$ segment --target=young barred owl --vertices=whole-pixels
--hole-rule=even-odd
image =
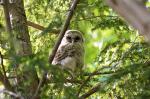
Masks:
[[[84,42],[83,37],[80,31],[74,30],[67,30],[56,53],[56,54],[52,63],[54,65],[60,65],[62,68],[69,69],[74,72],[78,70],[81,70],[84,65]]]

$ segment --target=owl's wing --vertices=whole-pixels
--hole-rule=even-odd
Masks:
[[[67,57],[75,57],[76,55],[81,56],[81,52],[84,52],[79,50],[81,49],[80,46],[76,46],[71,44],[68,44],[63,46],[59,49],[58,50],[56,54],[52,63],[52,64],[57,65],[61,64],[61,60],[65,59]]]
[[[60,65],[61,64],[61,60],[65,59],[68,55],[66,50],[66,46],[63,46],[59,49],[58,49],[56,53],[53,61],[52,64],[56,65]]]

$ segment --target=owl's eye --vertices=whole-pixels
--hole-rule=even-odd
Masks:
[[[68,36],[66,37],[69,42],[71,42],[71,38],[72,37]]]
[[[71,40],[71,37],[69,36],[66,38],[69,40]]]
[[[81,38],[77,36],[75,39],[75,42],[79,41],[80,39]]]

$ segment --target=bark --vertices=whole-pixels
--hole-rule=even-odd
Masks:
[[[32,51],[30,39],[29,32],[28,30],[26,17],[23,3],[23,0],[15,0],[14,4],[13,2],[11,6],[9,6],[10,8],[11,24],[12,24],[13,32],[15,36],[15,48],[17,55],[21,56],[28,55],[32,54]]]
[[[6,23],[6,31],[7,31],[9,35],[10,43],[11,50],[13,50],[13,48],[14,48],[12,44],[13,40],[10,38],[14,35],[11,34],[11,27],[9,13],[9,9],[7,3],[8,5],[8,1],[6,0],[2,2],[4,4],[3,9],[4,7],[4,11]],[[3,57],[0,51],[0,55],[1,65],[2,66],[4,71],[3,70],[4,74],[0,71],[0,80],[3,84],[6,89],[10,91],[13,91],[14,93],[14,90],[7,77],[6,76],[6,71],[4,69],[3,61]]]
[[[138,33],[140,33],[146,37],[144,38],[147,38],[150,43],[150,14],[148,10],[144,5],[144,3],[147,1],[143,0],[106,0],[109,6],[110,6],[120,15],[129,23],[135,28],[140,32]],[[140,1],[144,1],[143,2],[142,4],[142,2]]]
[[[27,21],[24,8],[23,0],[14,0],[14,2],[10,4],[9,5],[9,9],[10,19],[14,37],[14,43],[13,43],[15,47],[16,55],[22,57],[26,56],[30,56],[32,53],[32,48],[30,40],[29,32],[28,30]],[[20,86],[24,89],[22,93],[23,94],[25,98],[30,98],[34,94],[36,89],[38,85],[38,77],[35,69],[34,66],[31,65],[32,67],[25,70],[25,66],[24,65],[22,70],[22,75],[18,75],[17,82],[18,80],[18,86]],[[17,63],[19,69],[20,68],[22,68],[22,67],[20,67],[21,63]],[[39,96],[35,97],[38,98],[39,98]],[[27,83],[29,84],[24,84]],[[18,70],[17,68],[16,70]]]
[[[11,26],[9,14],[9,11],[8,2],[9,4],[8,0],[4,0],[3,4],[5,5],[3,7],[5,16],[6,24],[6,31],[8,34],[9,38],[10,50],[12,50],[11,53],[14,54],[15,54],[13,43],[13,36]]]

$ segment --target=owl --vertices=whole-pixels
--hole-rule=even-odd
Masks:
[[[84,65],[84,40],[81,32],[76,30],[67,30],[59,46],[54,58],[52,62],[53,65],[60,65],[62,68],[72,70],[70,71],[74,72],[78,70],[82,70],[82,69]]]

